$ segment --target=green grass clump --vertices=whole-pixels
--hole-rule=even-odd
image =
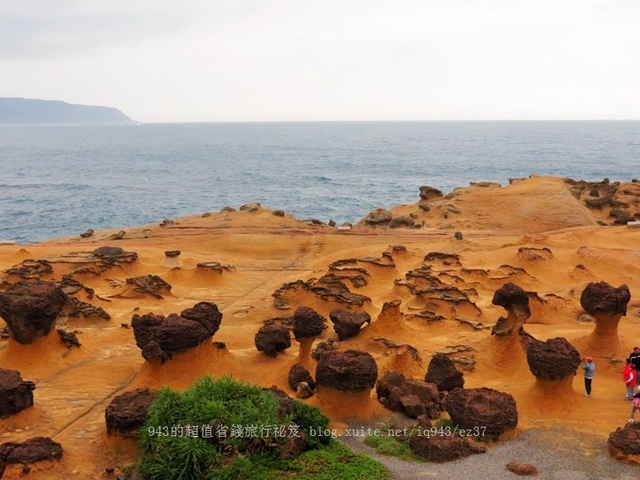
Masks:
[[[178,392],[166,387],[158,392],[149,410],[147,422],[141,430],[140,448],[143,452],[136,469],[147,480],[276,479],[288,478],[303,479],[342,479],[357,478],[380,479],[387,478],[385,468],[367,457],[355,454],[326,435],[318,435],[317,431],[327,431],[329,419],[316,407],[288,399],[288,408],[283,408],[286,404],[270,391],[226,377],[218,381],[206,376],[184,391]],[[307,439],[307,451],[294,460],[278,460],[279,448],[298,432],[304,432]]]
[[[375,449],[377,453],[384,455],[392,456],[407,461],[424,461],[424,459],[414,454],[411,450],[408,438],[403,439],[396,436],[382,435],[377,436],[371,435],[364,438],[364,444]]]

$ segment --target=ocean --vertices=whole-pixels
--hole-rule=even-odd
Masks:
[[[492,181],[507,185],[510,178],[523,178],[535,174],[599,181],[605,178],[626,182],[640,175],[640,121],[472,121],[468,122],[335,122],[156,124],[109,126],[0,126],[0,239],[28,244],[52,238],[79,234],[88,229],[126,228],[158,223],[167,218],[218,211],[225,206],[240,207],[243,203],[260,202],[264,207],[284,210],[301,219],[355,223],[373,209],[418,202],[420,185],[430,185],[446,193],[475,181]]]

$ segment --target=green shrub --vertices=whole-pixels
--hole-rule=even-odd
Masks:
[[[273,455],[260,456],[261,453],[278,452],[278,448],[300,430],[306,433],[308,450],[330,445],[331,436],[310,435],[310,429],[326,431],[329,420],[318,408],[294,400],[289,412],[282,404],[280,399],[271,392],[260,387],[236,381],[228,377],[216,380],[206,376],[184,391],[177,392],[165,387],[157,393],[155,401],[150,407],[147,421],[141,432],[140,444],[143,454],[138,465],[139,472],[147,479],[198,480],[209,478],[247,478],[247,472],[251,472],[250,478],[257,478],[257,467],[263,462],[274,462]],[[304,470],[303,466],[282,462],[276,462],[277,466],[297,470]],[[273,470],[273,466],[260,467],[266,472]]]

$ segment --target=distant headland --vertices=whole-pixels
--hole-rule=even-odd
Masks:
[[[31,125],[54,124],[92,124],[96,125],[113,124],[132,124],[137,123],[115,107],[91,106],[72,104],[61,101],[54,101],[18,98],[0,98],[0,125]]]

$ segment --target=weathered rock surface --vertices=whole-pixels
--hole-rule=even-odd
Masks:
[[[388,224],[393,218],[392,212],[386,209],[379,208],[371,212],[366,216],[364,220],[365,224],[377,226],[378,225]]]
[[[536,378],[540,378],[548,380],[558,380],[569,376],[573,376],[581,362],[580,353],[564,338],[559,337],[549,339],[544,342],[535,339],[531,339],[526,350],[529,367],[532,373]]]
[[[476,453],[482,453],[486,452],[485,446],[481,444],[473,444],[458,435],[450,435],[452,436],[440,435],[426,436],[421,435],[410,437],[410,447],[413,453],[434,462],[446,462],[463,458]]]
[[[34,283],[19,282],[13,285],[5,291],[0,293],[0,315],[7,323],[12,338],[22,344],[29,344],[49,334],[53,328],[57,317],[67,300],[67,297],[60,286],[51,282],[38,281]]]
[[[294,335],[297,340],[304,338],[313,338],[322,334],[323,330],[326,326],[326,319],[309,307],[301,306],[296,309],[293,318],[294,325],[293,330]]]
[[[356,336],[360,331],[363,324],[372,322],[369,314],[365,312],[354,313],[344,309],[333,309],[329,315],[330,319],[334,324],[334,330],[338,336],[339,340],[344,340]]]
[[[636,463],[640,463],[640,423],[626,424],[623,428],[618,428],[608,436],[608,449],[610,454],[614,457],[619,459]]]
[[[581,295],[580,302],[581,306],[590,314],[594,316],[600,312],[612,315],[620,314],[625,315],[627,311],[627,306],[630,299],[630,292],[628,287],[624,284],[617,288],[615,288],[605,282],[590,283],[586,286]]]
[[[537,476],[539,473],[537,469],[534,465],[514,462],[509,462],[511,463],[506,464],[505,468],[511,472],[517,475],[524,476]]]
[[[376,394],[378,399],[385,407],[394,411],[404,411],[404,406],[399,402],[400,395],[398,394],[391,395],[396,388],[399,392],[401,386],[407,381],[406,377],[400,372],[391,370],[386,372],[376,383]]]
[[[512,283],[507,283],[494,293],[492,304],[501,306],[507,310],[508,314],[508,318],[500,317],[496,324],[492,330],[492,334],[497,335],[510,335],[518,332],[522,326],[530,316],[529,299],[527,293],[520,287]]]
[[[316,384],[311,375],[309,371],[300,364],[294,364],[291,368],[288,375],[288,384],[292,390],[297,391],[298,385],[299,383],[303,382],[307,383],[310,388],[314,391]]]
[[[289,329],[283,325],[269,324],[261,327],[254,337],[254,342],[257,350],[264,353],[269,356],[274,357],[280,352],[291,347],[291,338]]]
[[[319,359],[316,369],[316,383],[318,388],[326,387],[338,390],[358,391],[373,387],[376,383],[378,372],[377,364],[374,359],[369,353],[355,350],[348,350],[343,352],[339,351],[329,352],[322,354]]]
[[[463,388],[464,382],[463,373],[456,368],[452,360],[446,355],[442,353],[438,353],[431,358],[425,377],[425,382],[435,384],[440,391],[449,391],[458,388]]]
[[[46,460],[58,460],[62,458],[63,454],[62,446],[58,443],[47,437],[33,437],[22,443],[10,442],[4,443],[0,445],[0,478],[4,471],[6,464],[21,464],[26,465]]]
[[[454,423],[465,429],[477,427],[490,437],[497,437],[503,433],[516,427],[518,422],[518,414],[515,400],[510,394],[485,387],[470,389],[455,389],[449,392],[446,398],[446,409]]]
[[[92,252],[93,256],[98,258],[105,264],[109,265],[133,263],[137,261],[138,257],[137,253],[133,252],[128,252],[120,247],[103,246],[96,249]]]
[[[163,362],[169,359],[176,353],[182,352],[195,347],[208,340],[215,334],[219,327],[222,319],[222,315],[215,304],[210,302],[199,302],[192,308],[184,310],[180,315],[172,314],[166,316],[153,314],[133,315],[131,324],[134,330],[136,344],[141,348],[143,357],[148,360],[159,359]]]
[[[105,417],[107,432],[110,435],[116,435],[135,438],[139,436],[138,430],[143,426],[146,421],[149,408],[155,399],[155,392],[147,388],[143,388],[127,392],[114,398],[105,411]]]
[[[0,368],[0,418],[6,418],[32,406],[34,402],[32,391],[36,388],[34,383],[30,381],[24,381],[21,376],[19,371]]]
[[[394,406],[401,405],[405,413],[410,417],[417,418],[423,415],[427,415],[431,419],[437,419],[441,412],[439,392],[436,384],[413,380],[409,380],[402,384],[399,388],[395,388],[391,391],[389,400],[390,404]]]

